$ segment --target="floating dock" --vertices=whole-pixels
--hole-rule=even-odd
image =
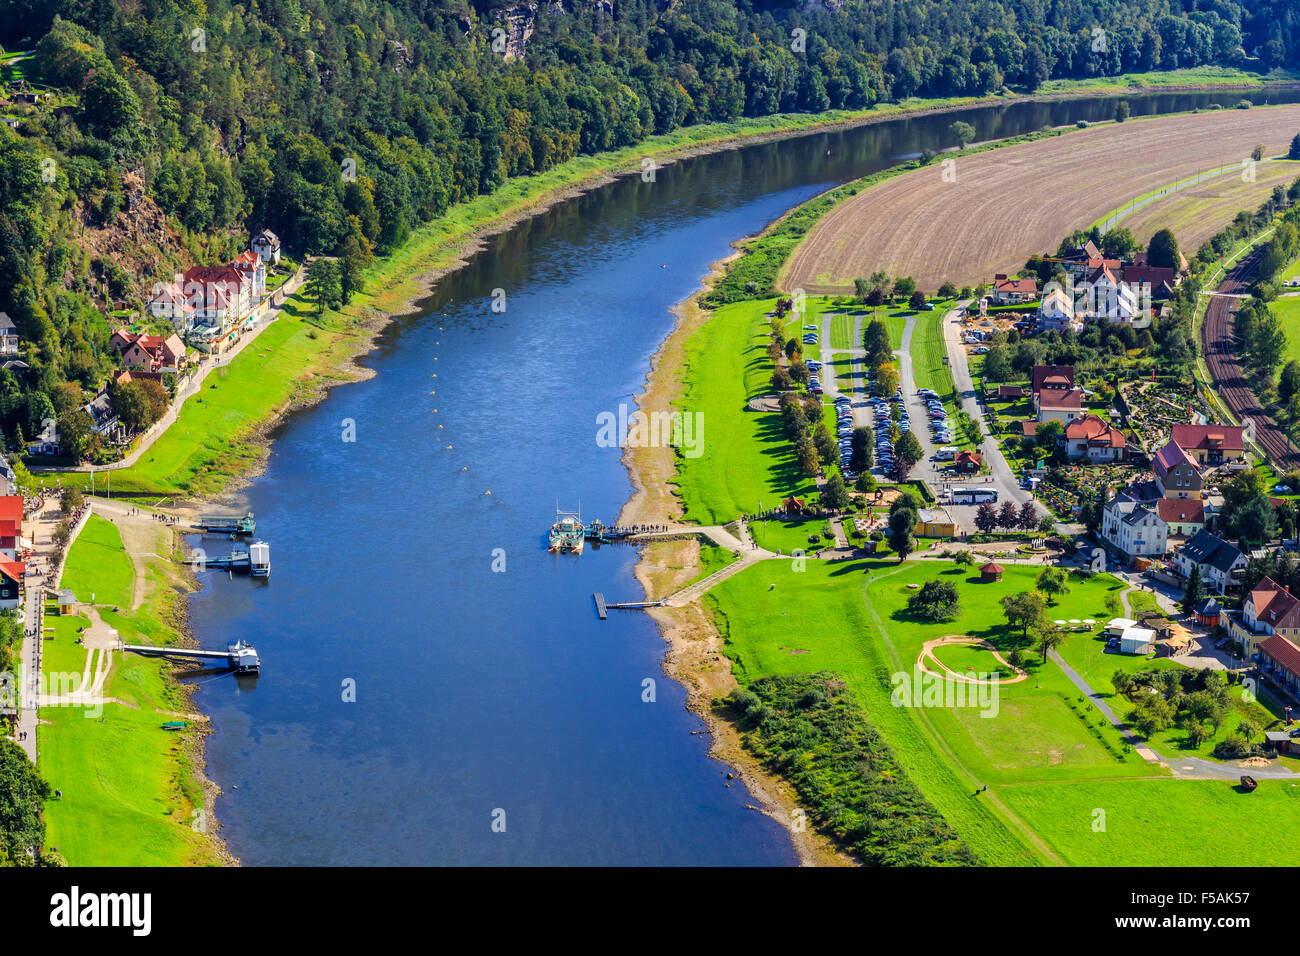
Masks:
[[[607,603],[604,594],[596,591],[593,596],[599,620],[607,620],[607,609],[641,609],[664,606],[666,601],[631,602]]]
[[[201,515],[193,526],[206,532],[242,535],[253,535],[257,527],[253,512],[248,512],[244,515],[230,514],[213,514]]]
[[[254,646],[241,641],[228,645],[227,651],[182,648],[148,645],[119,645],[118,650],[154,657],[178,657],[202,660],[224,660],[237,673],[258,673],[260,669],[260,659]]]
[[[269,544],[260,541],[251,545],[247,551],[237,550],[224,557],[195,556],[191,563],[200,565],[206,569],[216,569],[247,573],[254,577],[269,578],[270,568]]]

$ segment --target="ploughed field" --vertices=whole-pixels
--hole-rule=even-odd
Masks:
[[[995,272],[1016,272],[1031,254],[1054,250],[1063,237],[1098,220],[1130,200],[1204,171],[1249,158],[1256,144],[1264,144],[1266,156],[1282,155],[1300,127],[1300,104],[1137,119],[1066,132],[1060,136],[955,158],[949,165],[941,155],[933,164],[891,178],[843,202],[822,218],[789,258],[778,282],[782,289],[821,293],[852,291],[854,279],[881,269],[895,276],[912,276],[923,291],[932,292],[946,280],[964,286],[990,281]],[[1205,213],[1217,222],[1197,224],[1211,235],[1230,221],[1237,211],[1218,204]]]

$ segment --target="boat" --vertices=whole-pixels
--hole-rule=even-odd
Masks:
[[[169,731],[176,731],[186,729],[188,725],[187,721],[180,720],[175,721],[170,721],[162,724],[162,729]]]
[[[224,533],[240,535],[252,535],[256,529],[256,523],[252,511],[243,515],[223,514],[215,514],[201,515],[198,519],[195,526],[205,531],[216,533]]]
[[[549,533],[549,550],[553,552],[569,552],[580,554],[584,547],[586,532],[578,512],[564,512],[557,508],[555,522],[551,527]]]

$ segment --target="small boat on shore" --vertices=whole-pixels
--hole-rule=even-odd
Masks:
[[[550,529],[548,538],[550,551],[559,553],[568,552],[579,554],[583,551],[586,535],[579,512],[564,512],[557,508],[556,519]]]

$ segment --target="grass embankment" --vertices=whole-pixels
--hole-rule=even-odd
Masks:
[[[1203,66],[1183,69],[1129,74],[1113,77],[1098,77],[1076,80],[1048,80],[1037,89],[1040,94],[1089,92],[1100,95],[1113,93],[1140,92],[1146,89],[1176,89],[1194,87],[1261,88],[1270,83],[1293,83],[1300,80],[1300,75],[1293,71],[1277,69],[1263,75],[1228,67]]]
[[[172,665],[152,659],[114,653],[112,667],[104,685],[102,714],[81,706],[42,707],[38,736],[40,771],[63,796],[46,804],[47,845],[58,848],[72,866],[145,866],[215,865],[221,860],[204,831],[204,790],[194,767],[195,729],[168,733],[160,725],[189,710],[187,698],[167,676]],[[70,550],[63,583],[87,603],[93,591],[102,619],[128,643],[176,643],[180,635],[169,625],[179,577],[157,559],[148,567],[146,597],[140,609],[129,610],[135,571],[114,524],[94,515]],[[90,625],[89,616],[59,617],[53,603],[48,608],[55,636],[44,644],[43,671],[47,681],[79,686],[88,653],[76,641],[80,629]],[[170,540],[170,532],[160,526],[159,540]]]

